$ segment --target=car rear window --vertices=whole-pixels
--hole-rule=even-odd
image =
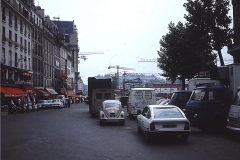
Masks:
[[[184,117],[180,111],[176,108],[168,108],[162,107],[160,108],[153,108],[154,119],[155,118],[182,118]]]
[[[115,103],[105,103],[105,107],[106,109],[109,108],[119,108],[121,106],[119,104]]]

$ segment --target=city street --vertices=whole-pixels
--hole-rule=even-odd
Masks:
[[[1,160],[28,160],[32,159],[37,160],[77,160],[81,159],[86,160],[118,160],[122,159],[131,160],[152,160],[156,159],[171,160],[179,159],[186,160],[232,160],[239,159],[240,155],[240,135],[229,133],[220,134],[206,133],[202,132],[196,128],[192,128],[192,132],[187,143],[182,143],[179,137],[173,138],[161,138],[151,142],[147,142],[142,134],[137,133],[136,120],[131,120],[127,115],[125,125],[112,124],[100,126],[98,117],[92,118],[88,110],[88,106],[84,103],[78,104],[72,104],[70,108],[42,110],[24,114],[6,115],[1,115]]]

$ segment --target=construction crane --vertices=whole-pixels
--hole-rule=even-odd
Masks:
[[[102,51],[97,51],[95,52],[81,52],[78,54],[78,58],[86,60],[87,59],[86,55],[99,54],[104,54],[104,52]]]
[[[112,66],[114,65],[110,65],[108,68],[108,69],[115,68],[117,69],[117,79],[118,89],[120,89],[119,78],[119,69],[128,70],[136,70],[134,68],[122,67],[118,65]]]
[[[157,59],[142,59],[137,62],[157,62]]]

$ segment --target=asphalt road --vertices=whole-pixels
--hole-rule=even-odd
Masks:
[[[223,134],[203,133],[196,128],[192,128],[192,132],[187,143],[182,143],[179,137],[173,138],[161,138],[151,142],[146,141],[143,134],[137,132],[136,120],[131,120],[126,116],[125,125],[121,125],[115,124],[100,126],[98,117],[92,118],[88,111],[88,106],[84,103],[74,104],[69,108],[44,110],[25,114],[5,115],[1,115],[1,160],[82,160],[118,160],[122,159],[131,160],[188,160],[231,160],[238,160],[240,156],[240,134],[225,133]]]

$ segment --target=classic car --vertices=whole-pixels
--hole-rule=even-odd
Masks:
[[[154,138],[166,136],[181,136],[181,140],[185,142],[187,141],[190,134],[191,129],[190,127],[190,123],[183,113],[179,107],[172,105],[149,105],[144,108],[142,112],[138,112],[137,121],[138,132],[141,133],[142,131],[145,135],[146,140],[150,140]]]
[[[46,109],[50,107],[51,105],[51,103],[49,103],[49,100],[39,100],[37,104],[37,108],[40,109]]]
[[[124,125],[125,121],[124,111],[123,111],[121,103],[119,100],[107,100],[103,101],[101,106],[100,109],[99,117],[100,119],[100,124],[103,124],[105,122],[118,122]]]

